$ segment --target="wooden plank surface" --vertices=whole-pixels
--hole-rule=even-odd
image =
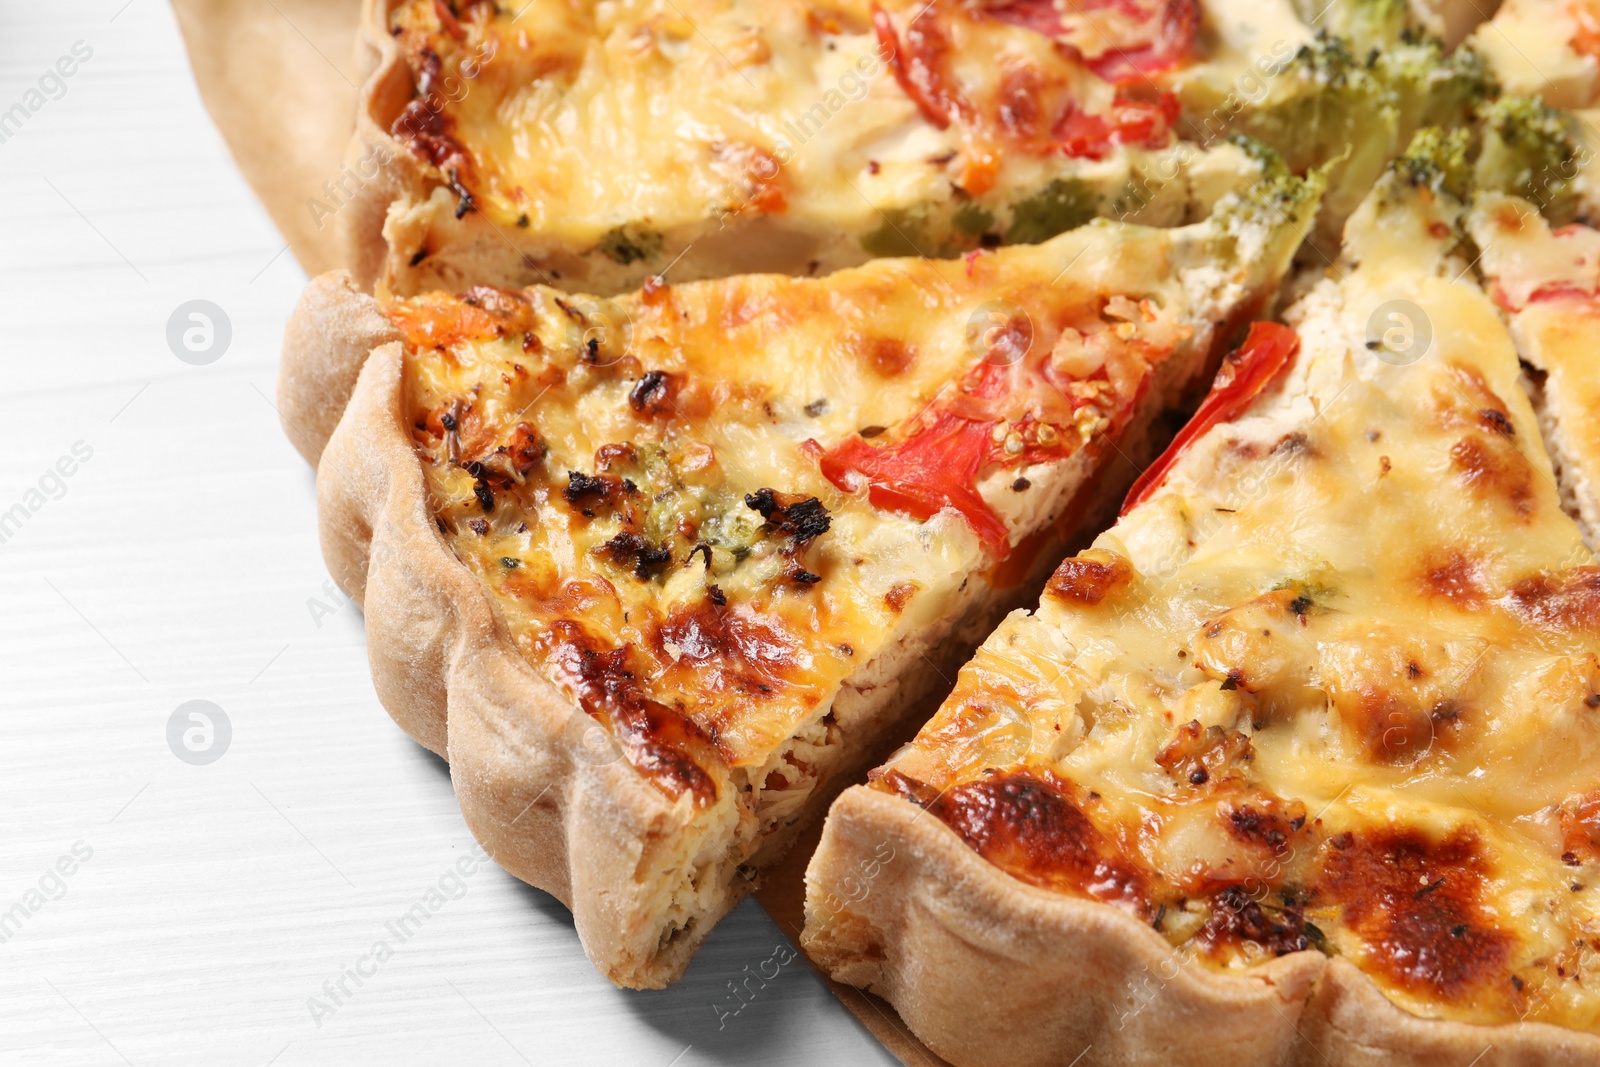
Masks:
[[[20,102],[29,113],[0,142],[0,197],[9,254],[1,265],[6,443],[0,450],[0,707],[0,1062],[36,1064],[620,1064],[673,1067],[707,1064],[893,1064],[798,958],[737,1012],[728,985],[789,940],[750,902],[716,930],[683,982],[662,994],[618,992],[588,967],[562,906],[491,867],[455,866],[472,852],[443,767],[392,726],[370,689],[360,614],[331,593],[315,542],[312,476],[281,435],[271,401],[282,323],[306,279],[239,173],[198,100],[171,8],[160,0],[65,0],[0,6],[0,112]],[[180,361],[168,345],[168,318],[193,299],[223,308],[233,334],[227,350],[206,366]],[[221,707],[233,731],[226,752],[204,766],[181,761],[168,744],[168,719],[195,699]],[[387,925],[433,890],[441,891],[427,923],[400,942]],[[298,63],[325,63],[309,45]]]

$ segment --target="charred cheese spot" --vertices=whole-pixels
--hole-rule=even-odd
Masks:
[[[1420,759],[1432,747],[1435,735],[1434,717],[1401,694],[1373,683],[1340,687],[1333,701],[1347,732],[1369,759],[1388,764],[1408,764]]]
[[[1600,857],[1600,790],[1591,793],[1571,798],[1562,805],[1559,814],[1559,823],[1562,836],[1562,859],[1568,866],[1577,866]]]
[[[1455,396],[1447,399],[1444,407],[1453,422],[1477,425],[1508,438],[1516,434],[1505,403],[1487,382],[1481,370],[1453,362],[1447,369],[1449,378],[1448,387],[1454,390]]]
[[[1230,832],[1237,840],[1282,854],[1293,836],[1304,830],[1307,819],[1306,807],[1301,801],[1286,801],[1263,793],[1248,800],[1240,801],[1224,800],[1219,805],[1219,813],[1224,819]]]
[[[1057,782],[1028,771],[997,773],[949,789],[925,805],[985,859],[1023,881],[1046,887],[1069,890],[1094,899],[1114,903],[1144,917],[1151,912],[1149,881],[1144,871],[1123,855],[1115,842],[1100,830]]]
[[[595,466],[602,472],[610,472],[614,469],[632,469],[637,468],[640,458],[638,447],[632,442],[602,444],[595,452]]]
[[[718,786],[706,767],[716,765],[711,743],[699,727],[682,712],[649,698],[641,686],[628,648],[603,648],[578,622],[558,620],[551,624],[548,640],[552,666],[589,714],[609,723],[632,763],[671,793],[690,792],[700,804],[714,800]]]
[[[674,398],[679,388],[678,376],[659,370],[652,370],[641,376],[628,394],[628,401],[633,410],[646,417],[655,417],[672,411]]]
[[[1426,556],[1419,574],[1419,585],[1425,596],[1440,599],[1460,606],[1465,609],[1472,609],[1482,603],[1486,594],[1479,566],[1459,549],[1451,548],[1437,551]]]
[[[745,497],[746,506],[761,514],[769,531],[779,536],[791,538],[797,545],[803,545],[826,533],[832,524],[828,512],[817,497],[806,498],[763,488]]]
[[[1438,841],[1417,829],[1363,831],[1326,847],[1323,871],[1315,886],[1316,903],[1337,905],[1348,928],[1360,939],[1363,959],[1401,987],[1447,1000],[1486,996],[1505,973],[1517,938],[1486,911],[1482,899],[1486,882],[1493,872],[1475,831],[1463,828]]]
[[[1468,487],[1483,496],[1506,504],[1518,516],[1527,517],[1533,513],[1535,505],[1533,476],[1525,457],[1502,437],[1478,434],[1461,438],[1449,449],[1452,464]]]
[[[1229,887],[1211,900],[1211,909],[1195,940],[1202,951],[1216,956],[1225,949],[1249,946],[1275,957],[1312,948],[1303,911],[1299,905],[1255,900],[1243,887]]]
[[[710,601],[675,609],[655,628],[649,644],[660,653],[669,674],[690,672],[706,693],[735,693],[757,700],[769,698],[797,672],[804,655],[795,636],[761,619]]]
[[[1241,770],[1255,758],[1249,737],[1238,730],[1215,724],[1204,728],[1198,720],[1191,720],[1178,728],[1172,737],[1155,755],[1155,763],[1179,780],[1194,786],[1203,786]]]
[[[917,586],[907,583],[894,586],[884,597],[886,604],[897,614],[903,611],[906,605],[917,592]]]
[[[1127,560],[1108,551],[1091,549],[1063,561],[1046,584],[1046,594],[1063,601],[1091,606],[1099,604],[1118,589],[1128,584],[1133,573]]]
[[[1600,632],[1600,567],[1586,566],[1565,571],[1540,574],[1516,583],[1509,592],[1508,603],[1517,613],[1537,625],[1555,629]]]
[[[1268,454],[1276,456],[1305,456],[1311,458],[1318,458],[1319,452],[1312,443],[1307,433],[1298,431],[1284,435],[1272,446]]]
[[[1354,752],[1379,765],[1410,766],[1436,749],[1448,752],[1458,736],[1461,721],[1468,710],[1473,674],[1483,663],[1481,647],[1438,640],[1435,635],[1382,625],[1371,625],[1357,630],[1350,641],[1327,645],[1322,651],[1321,666],[1329,701]]]
[[[648,582],[672,562],[672,554],[669,549],[653,543],[636,533],[624,530],[594,550],[617,566],[632,570],[639,580]]]
[[[1435,388],[1434,398],[1441,425],[1448,430],[1466,430],[1449,448],[1452,466],[1469,489],[1484,497],[1507,505],[1513,514],[1526,520],[1533,516],[1536,498],[1533,467],[1517,446],[1513,424],[1504,403],[1477,369],[1452,363],[1446,380]]]
[[[865,339],[861,343],[861,355],[866,364],[879,378],[892,379],[903,375],[914,365],[916,357],[913,348],[897,338],[879,336]]]

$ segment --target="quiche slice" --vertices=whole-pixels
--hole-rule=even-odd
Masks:
[[[956,668],[1004,611],[1033,595],[1070,538],[1113,505],[1160,433],[1158,419],[1210,373],[1230,334],[1271,302],[1317,203],[1319,182],[1280,174],[1244,197],[1227,196],[1207,222],[1170,230],[1097,222],[1039,245],[976,252],[959,261],[881,260],[815,280],[770,275],[645,288],[614,301],[539,288],[432,293],[381,305],[333,275],[314,285],[290,329],[280,395],[289,433],[316,462],[324,550],[335,580],[364,605],[376,690],[391,713],[418,740],[447,759],[467,823],[502,866],[567,902],[590,959],[620,986],[659,987],[679,974],[698,944],[846,777],[882,757],[873,748],[949,685]],[[351,396],[323,450],[326,416]]]
[[[912,742],[833,805],[807,875],[805,948],[836,978],[885,996],[927,1045],[954,1064],[1181,1063],[1185,1065],[1595,1063],[1600,1054],[1600,569],[1562,505],[1508,331],[1472,275],[1448,168],[1465,143],[1428,131],[1350,222],[1343,258],[1277,324],[1257,323],[1171,450],[1140,478],[1118,523],[1054,572],[1036,612],[1008,617],[961,672],[954,691]]]
[[[1282,153],[1297,174],[1342,157],[1332,192],[1344,216],[1419,123],[1461,119],[1490,86],[1472,53],[1449,55],[1419,38],[1369,62],[1336,39],[1322,41],[1286,0],[933,0],[668,0],[477,2],[462,0],[369,0],[365,33],[378,68],[365,87],[349,163],[358,177],[340,214],[351,271],[362,288],[401,295],[481,284],[544,284],[610,296],[659,273],[678,281],[764,271],[813,276],[882,256],[955,256],[980,247],[1042,241],[1098,216],[1162,226],[1201,220],[1220,194],[1249,180],[1251,163],[1229,139],[1248,134]]]
[[[1479,198],[1471,218],[1470,231],[1483,253],[1477,264],[1492,296],[1504,313],[1526,369],[1549,449],[1570,509],[1578,515],[1592,546],[1600,529],[1600,232],[1579,223],[1553,229],[1528,200],[1498,194]]]

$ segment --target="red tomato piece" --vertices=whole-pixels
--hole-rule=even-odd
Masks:
[[[1074,108],[1063,115],[1055,127],[1054,138],[1062,154],[1076,158],[1102,159],[1118,144],[1136,144],[1154,148],[1164,144],[1179,112],[1179,103],[1171,93],[1164,95],[1155,103],[1117,98],[1109,114],[1090,114]]]
[[[993,424],[975,421],[945,412],[936,417],[933,423],[898,444],[877,448],[855,434],[818,458],[821,471],[833,484],[846,491],[854,491],[865,483],[872,506],[903,513],[925,521],[946,507],[958,510],[985,544],[1005,555],[1009,530],[975,489],[977,477],[988,460],[992,444]]]
[[[1190,445],[1215,426],[1238,417],[1289,363],[1301,344],[1297,335],[1290,327],[1271,322],[1255,322],[1252,326],[1243,345],[1226,357],[1209,393],[1196,412],[1163,453],[1137,479],[1125,499],[1121,514],[1125,514],[1152,494],[1164,481],[1177,461]]]
[[[903,48],[888,14],[874,3],[873,8],[873,26],[882,52],[887,55],[891,72],[902,89],[930,123],[940,130],[948,127],[952,119],[962,118],[966,113],[964,100],[950,90],[943,76],[944,61],[950,47],[949,40],[935,19],[928,17],[926,10],[918,14],[907,27],[905,44]]]
[[[1068,98],[1064,104],[1052,79],[1031,68],[1004,74],[997,89],[1001,103],[993,115],[973,102],[950,72],[952,41],[947,25],[949,19],[972,16],[935,0],[918,11],[900,34],[886,11],[874,4],[872,25],[896,81],[929,123],[942,130],[954,122],[1035,153],[1101,159],[1122,143],[1158,147],[1166,142],[1179,114],[1179,102],[1168,92],[1152,102],[1117,95],[1109,111],[1090,114]],[[1138,0],[1078,0],[1077,13],[1113,8],[1126,20],[1149,23],[1150,39],[1128,46],[1107,48],[1103,54],[1087,59],[1069,42],[1057,40],[1058,51],[1117,85],[1148,80],[1148,74],[1177,65],[1192,42],[1197,18],[1194,0],[1155,0],[1142,7]],[[1059,9],[1049,0],[1022,0],[983,12],[978,17],[993,18],[1056,38],[1068,32]]]
[[[1200,21],[1198,0],[1067,0],[1066,16],[1054,0],[1016,0],[1008,4],[988,10],[989,16],[1057,39],[1071,34],[1073,16],[1088,16],[1097,11],[1113,10],[1146,31],[1133,40],[1109,47],[1093,57],[1085,57],[1085,62],[1099,77],[1118,85],[1146,80],[1150,75],[1177,67],[1191,47]]]

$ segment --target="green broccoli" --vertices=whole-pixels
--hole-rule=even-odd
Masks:
[[[1404,153],[1391,164],[1390,171],[1396,180],[1411,188],[1426,187],[1464,202],[1470,195],[1473,184],[1472,165],[1469,158],[1472,140],[1470,131],[1460,128],[1446,130],[1436,126],[1427,126],[1417,132]]]
[[[1469,47],[1446,54],[1441,41],[1414,31],[1405,31],[1394,44],[1375,54],[1369,65],[1375,76],[1390,89],[1399,120],[1399,144],[1406,144],[1416,130],[1426,126],[1455,126],[1471,123],[1477,109],[1500,93],[1498,84],[1484,57]]]
[[[1302,21],[1321,33],[1349,41],[1357,55],[1392,45],[1406,31],[1410,18],[1410,8],[1405,0],[1296,0],[1294,5]]]
[[[1228,136],[1228,141],[1243,152],[1260,166],[1263,180],[1276,180],[1289,174],[1290,170],[1282,155],[1277,151],[1260,141],[1240,133],[1235,133]]]
[[[1042,190],[1016,203],[1012,210],[1012,221],[1005,234],[1006,243],[1037,243],[1084,224],[1098,214],[1098,199],[1086,183],[1079,179],[1063,177],[1054,180]]]
[[[627,223],[612,229],[603,235],[597,247],[600,252],[618,264],[626,266],[638,261],[647,261],[661,254],[665,239],[660,232],[638,223]]]
[[[1577,210],[1573,181],[1593,153],[1579,138],[1575,117],[1544,105],[1536,98],[1504,97],[1482,109],[1482,145],[1473,175],[1478,188],[1515,194],[1532,201],[1555,226],[1571,221]]]
[[[1327,36],[1300,48],[1289,62],[1268,81],[1263,99],[1242,109],[1230,129],[1262,141],[1283,154],[1290,169],[1300,172],[1336,157],[1351,143],[1383,140],[1384,127],[1393,126],[1386,88],[1350,51],[1344,40]]]
[[[1303,179],[1290,172],[1280,155],[1269,147],[1237,134],[1229,140],[1261,163],[1262,177],[1243,193],[1231,194],[1218,202],[1209,221],[1218,231],[1209,253],[1227,263],[1244,252],[1254,259],[1282,259],[1286,262],[1300,244],[1322,201],[1331,166],[1314,167]]]

